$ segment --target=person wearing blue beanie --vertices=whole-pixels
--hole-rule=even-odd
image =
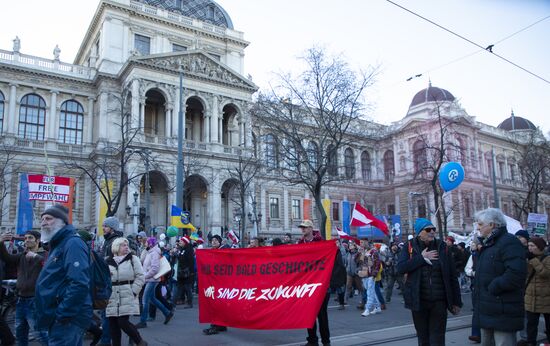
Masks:
[[[415,222],[414,228],[415,232],[417,235],[424,229],[429,227],[434,228],[435,228],[431,221],[425,218],[417,218]]]

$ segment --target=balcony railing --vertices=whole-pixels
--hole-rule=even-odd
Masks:
[[[8,63],[23,66],[28,66],[45,71],[49,71],[81,78],[91,78],[93,75],[93,70],[85,66],[75,65],[55,60],[48,59],[4,50],[0,50],[0,62]]]

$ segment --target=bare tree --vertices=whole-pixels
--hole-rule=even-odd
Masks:
[[[2,141],[0,145],[0,207],[4,205],[4,201],[8,196],[13,175],[18,173],[19,169],[16,160],[17,155],[14,147]],[[9,210],[8,208],[3,208],[0,211],[0,224],[2,224],[3,217],[8,214]]]
[[[245,212],[246,208],[246,200],[249,195],[251,195],[250,187],[256,177],[260,171],[261,163],[255,156],[251,155],[245,151],[243,151],[243,155],[239,155],[238,161],[226,169],[231,177],[236,181],[237,199],[232,201],[239,207],[241,220],[239,227],[239,236],[242,242],[243,241],[246,227],[246,216]]]
[[[127,186],[142,176],[144,173],[130,172],[128,166],[129,162],[139,156],[140,160],[149,160],[152,164],[155,160],[148,151],[137,148],[135,139],[141,128],[133,126],[130,103],[131,93],[124,87],[120,95],[112,93],[108,93],[108,105],[115,105],[108,110],[108,117],[115,119],[114,123],[120,138],[116,141],[106,141],[100,144],[96,150],[86,158],[74,159],[68,159],[64,164],[71,169],[78,169],[88,176],[92,183],[98,190],[101,196],[105,200],[107,207],[106,216],[112,216],[116,214],[123,196],[125,195]]]
[[[262,128],[264,142],[273,141],[265,152],[268,169],[276,168],[288,182],[305,186],[312,194],[320,219],[321,234],[326,237],[325,227],[327,216],[322,204],[322,188],[332,182],[344,180],[350,178],[339,174],[338,156],[339,150],[350,143],[350,138],[359,117],[365,109],[363,98],[364,91],[373,83],[377,68],[369,67],[367,71],[354,72],[341,56],[329,57],[320,47],[307,50],[303,59],[306,66],[304,71],[296,77],[289,74],[279,74],[280,85],[260,95],[251,113],[257,117]]]
[[[522,181],[526,189],[523,193],[519,193],[513,201],[514,206],[519,211],[518,220],[530,213],[536,213],[539,207],[540,195],[544,192],[549,190],[550,182],[548,179],[550,171],[550,142],[542,134],[539,130],[531,132],[517,142],[515,146],[517,152],[519,156],[518,165]]]
[[[453,210],[453,204],[447,205],[445,199],[445,193],[439,183],[439,175],[444,164],[453,160],[453,157],[458,155],[461,161],[465,160],[465,150],[457,140],[458,134],[454,127],[458,124],[456,119],[442,114],[442,103],[434,99],[433,120],[428,121],[418,133],[417,139],[413,145],[413,154],[414,180],[421,183],[422,193],[433,193],[434,210],[438,226],[440,240],[443,239],[443,235],[447,233],[447,228],[448,218]],[[433,140],[429,137],[433,133]]]

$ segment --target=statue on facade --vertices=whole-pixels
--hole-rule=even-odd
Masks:
[[[53,50],[54,60],[59,60],[60,56],[60,53],[61,51],[57,44]]]
[[[21,46],[19,37],[17,35],[15,39],[13,39],[13,52],[19,53],[20,51]]]

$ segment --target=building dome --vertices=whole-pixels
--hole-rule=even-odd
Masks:
[[[498,128],[503,130],[510,131],[532,130],[536,130],[536,126],[532,122],[527,119],[520,117],[514,115],[512,110],[511,116],[498,125]]]
[[[185,16],[203,21],[218,26],[234,29],[231,18],[225,10],[213,0],[137,0],[148,5],[179,13]]]
[[[423,103],[440,101],[439,102],[447,101],[451,102],[455,100],[455,97],[448,91],[444,89],[436,87],[432,87],[431,82],[427,88],[420,91],[414,96],[409,108],[416,106]]]

